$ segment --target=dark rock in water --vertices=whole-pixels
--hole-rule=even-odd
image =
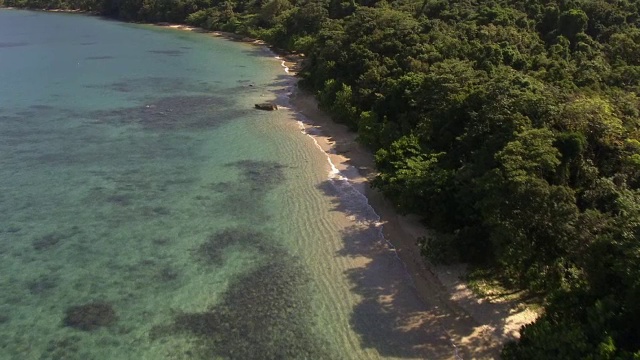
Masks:
[[[102,302],[93,302],[88,304],[73,306],[67,309],[63,322],[65,326],[74,328],[85,331],[92,331],[100,327],[108,326],[114,323],[117,319],[116,312],[111,304]]]
[[[4,314],[0,314],[0,324],[8,323],[10,321],[10,317],[9,316]]]
[[[270,111],[277,110],[278,108],[276,104],[268,103],[257,103],[259,104],[255,104],[255,108],[258,109],[262,110],[266,110]]]

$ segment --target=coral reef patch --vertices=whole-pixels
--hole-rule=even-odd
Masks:
[[[169,94],[179,92],[183,92],[205,94],[215,93],[218,89],[208,82],[195,82],[182,78],[162,77],[153,76],[141,78],[125,78],[119,81],[111,82],[113,83],[88,85],[86,87],[92,89],[96,89],[112,91],[122,93],[137,93],[144,92],[148,90],[157,89],[162,93]]]
[[[227,164],[226,167],[233,167],[238,169],[240,173],[238,181],[230,182],[224,182],[208,184],[205,189],[224,194],[223,198],[215,203],[210,209],[217,215],[226,216],[231,216],[239,218],[252,219],[252,223],[263,223],[269,221],[269,216],[266,208],[256,204],[263,204],[267,193],[281,185],[286,181],[285,170],[286,166],[274,161],[244,160]],[[202,199],[203,205],[208,207],[206,199]]]
[[[85,331],[91,331],[114,324],[117,320],[117,314],[112,304],[104,302],[92,302],[86,304],[73,306],[69,307],[63,320],[64,326],[70,327]]]
[[[266,234],[248,229],[236,228],[222,230],[210,236],[199,246],[193,250],[193,255],[204,264],[219,265],[223,264],[225,250],[232,246],[241,246],[247,248],[251,248],[265,255],[272,255],[278,250],[271,240]]]
[[[236,279],[222,298],[220,303],[204,312],[180,312],[174,315],[172,323],[155,326],[149,335],[155,340],[169,336],[193,335],[197,339],[193,354],[199,359],[223,358],[228,359],[330,359],[337,358],[326,352],[328,347],[313,331],[313,313],[308,289],[304,289],[308,282],[303,269],[297,265],[296,258],[287,258],[265,264]]]
[[[272,188],[282,183],[286,178],[283,170],[286,166],[273,161],[242,160],[240,161],[228,164],[227,166],[232,166],[240,169],[243,180],[249,182],[252,186],[252,190],[258,188],[262,191],[270,190]]]
[[[94,111],[86,117],[105,123],[127,124],[136,123],[146,129],[155,130],[200,129],[216,126],[243,115],[246,111],[234,109],[228,101],[222,97],[209,95],[176,95],[148,101],[145,105],[115,109]]]

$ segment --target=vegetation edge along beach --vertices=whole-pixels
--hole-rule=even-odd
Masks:
[[[358,141],[374,152],[378,174],[372,182],[401,213],[413,213],[444,236],[422,236],[420,242],[421,251],[433,260],[470,262],[481,277],[498,280],[515,291],[520,289],[543,300],[544,314],[533,324],[523,328],[521,340],[507,345],[501,355],[507,359],[623,359],[640,357],[640,264],[638,236],[640,232],[640,103],[637,96],[640,86],[640,1],[535,1],[504,0],[488,3],[428,1],[314,1],[135,2],[3,1],[6,6],[38,8],[82,9],[126,21],[183,23],[260,38],[277,47],[306,54],[306,64],[300,71],[301,85],[318,94],[319,103],[333,118],[358,132]]]

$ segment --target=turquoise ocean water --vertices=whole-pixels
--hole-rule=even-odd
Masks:
[[[87,16],[0,10],[0,359],[323,359],[450,358],[455,350],[442,324],[416,321],[434,310],[417,299],[402,265],[385,244],[367,201],[346,182],[328,178],[329,166],[324,155],[298,125],[299,116],[286,108],[273,113],[252,110],[253,103],[273,99],[285,105],[292,81],[271,53],[264,49],[189,32],[115,22]]]

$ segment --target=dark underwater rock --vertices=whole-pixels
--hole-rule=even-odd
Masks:
[[[276,104],[270,103],[257,103],[259,104],[255,104],[255,108],[261,110],[273,111],[278,109],[278,107]]]

